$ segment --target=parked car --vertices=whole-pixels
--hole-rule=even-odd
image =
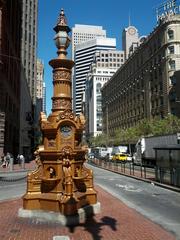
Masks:
[[[127,154],[127,161],[131,162],[132,160],[132,156],[129,154]]]
[[[126,162],[128,159],[128,155],[124,153],[117,153],[113,155],[112,159],[113,161],[117,161]]]
[[[95,155],[94,157],[94,153],[90,153],[89,152],[88,157],[89,160],[94,159]]]

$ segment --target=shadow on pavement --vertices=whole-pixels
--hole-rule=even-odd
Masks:
[[[104,226],[108,226],[109,227],[114,231],[115,231],[118,229],[116,228],[117,220],[108,216],[105,216],[100,219],[100,221],[96,221],[95,219],[95,215],[93,213],[90,217],[89,214],[89,209],[87,214],[86,212],[86,216],[88,216],[85,222],[86,223],[80,223],[75,226],[76,225],[72,225],[68,226],[70,232],[72,233],[76,230],[74,229],[79,226],[84,228],[84,230],[88,232],[92,235],[92,239],[97,240],[103,239],[103,237],[101,235],[101,231]]]
[[[116,231],[116,224],[117,220],[113,218],[106,216],[100,219],[102,221],[98,222],[94,219],[94,217],[89,218],[86,222],[82,224],[78,224],[77,226],[71,226],[68,227],[71,233],[73,233],[74,232],[76,227],[78,226],[83,227],[84,227],[84,230],[88,232],[92,235],[92,239],[97,240],[103,239],[103,237],[101,235],[101,231],[103,226],[108,226],[114,231]]]

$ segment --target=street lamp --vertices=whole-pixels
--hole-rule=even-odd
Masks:
[[[70,39],[68,35],[68,34],[70,31],[70,29],[68,25],[64,14],[64,10],[62,9],[61,8],[61,13],[59,19],[58,18],[58,23],[54,28],[56,34],[54,38],[55,43],[57,48],[58,48],[58,52],[59,57],[64,58],[64,56],[62,56],[67,54],[66,50],[68,47],[70,43]]]

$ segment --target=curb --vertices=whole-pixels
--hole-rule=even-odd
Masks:
[[[10,182],[22,180],[27,178],[28,171],[29,172],[34,170],[33,168],[32,170],[30,169],[26,170],[15,171],[7,172],[0,172],[0,181],[6,182]]]
[[[22,177],[17,177],[13,178],[5,177],[0,176],[0,181],[3,182],[13,182],[22,180],[27,178],[27,175]]]

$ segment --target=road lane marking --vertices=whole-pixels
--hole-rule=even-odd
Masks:
[[[144,190],[137,188],[133,187],[135,186],[129,185],[125,185],[117,184],[114,186],[120,187],[118,188],[122,188],[126,191],[135,192],[141,192]]]

